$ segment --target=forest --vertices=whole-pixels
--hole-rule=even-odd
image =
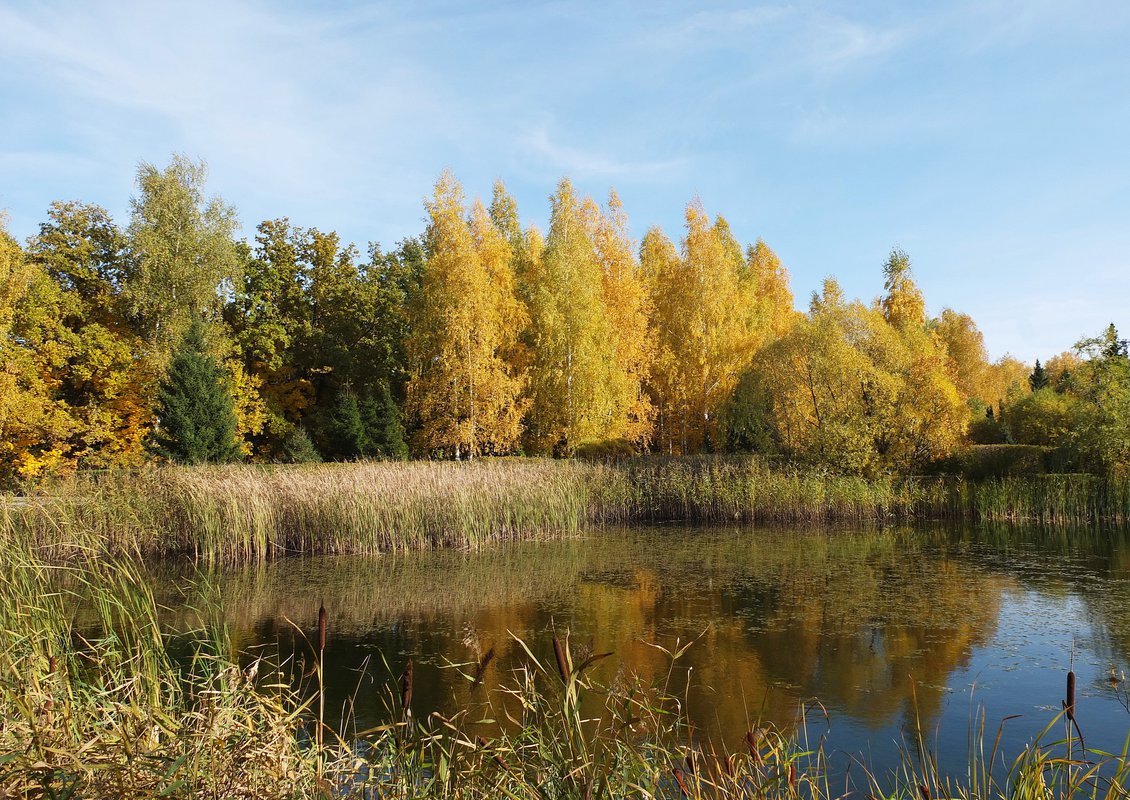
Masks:
[[[122,226],[97,204],[53,202],[37,232],[22,245],[0,226],[0,482],[11,488],[82,470],[133,468],[149,463],[293,462],[521,455],[610,457],[649,453],[753,452],[803,467],[861,476],[949,471],[975,474],[989,463],[1026,470],[1123,474],[1130,468],[1130,365],[1126,340],[1104,319],[1071,349],[1030,366],[1008,356],[992,362],[972,317],[949,308],[929,317],[907,254],[897,249],[875,263],[883,293],[870,302],[848,299],[831,276],[798,313],[787,270],[766,242],[739,243],[723,216],[711,217],[697,200],[689,203],[678,243],[657,227],[632,240],[625,210],[614,191],[601,206],[563,178],[550,199],[548,230],[522,226],[515,201],[498,181],[488,204],[467,198],[454,176],[444,172],[426,204],[427,229],[389,249],[372,242],[364,253],[335,234],[277,219],[260,222],[251,243],[240,238],[236,208],[207,193],[205,164],[177,154],[166,167],[140,163],[129,218]]]

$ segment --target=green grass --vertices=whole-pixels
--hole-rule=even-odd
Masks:
[[[563,536],[592,525],[675,520],[704,523],[757,522],[821,524],[929,520],[1009,521],[1054,524],[1105,522],[1122,524],[1130,520],[1130,480],[1106,480],[1086,475],[1049,475],[995,478],[980,482],[941,477],[868,479],[770,466],[758,457],[643,458],[607,463],[521,459],[484,460],[469,464],[432,462],[339,464],[279,467],[240,466],[154,469],[133,473],[82,475],[23,497],[7,496],[0,506],[0,544],[26,540],[53,550],[60,560],[72,555],[76,541],[96,541],[104,552],[161,556],[178,555],[215,563],[256,561],[291,553],[370,553],[440,547],[479,547],[502,540]]]

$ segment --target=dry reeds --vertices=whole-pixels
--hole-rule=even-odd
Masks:
[[[212,563],[246,563],[288,554],[371,553],[449,547],[478,548],[498,541],[571,535],[586,526],[674,520],[711,524],[744,523],[827,524],[922,520],[1021,521],[1051,524],[1130,521],[1130,480],[1101,479],[1081,474],[995,478],[977,483],[955,478],[856,477],[775,467],[758,457],[706,456],[682,458],[647,457],[606,464],[538,459],[487,459],[468,464],[432,462],[335,464],[281,467],[239,466],[155,469],[130,474],[82,476],[33,496],[0,498],[0,543],[32,542],[60,561],[92,545],[102,552],[156,556],[179,555]]]

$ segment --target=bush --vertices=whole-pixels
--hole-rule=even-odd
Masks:
[[[973,480],[980,480],[1005,476],[1036,475],[1048,473],[1054,450],[1048,446],[996,444],[981,445],[973,445],[936,463],[934,471],[943,474],[957,474]]]

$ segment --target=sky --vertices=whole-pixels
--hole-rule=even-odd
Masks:
[[[763,238],[787,265],[801,310],[827,274],[836,276],[848,296],[869,300],[882,293],[882,265],[893,246],[908,252],[931,314],[947,306],[974,316],[992,357],[1047,358],[1114,323],[1130,334],[1130,4],[1122,0],[986,0],[982,2],[600,3],[562,2],[391,3],[42,1],[0,0],[0,202],[14,236],[32,236],[53,200],[80,200],[105,206],[124,227],[138,162],[164,165],[174,151],[208,162],[209,190],[236,206],[247,238],[261,220],[287,216],[295,225],[338,231],[347,242],[393,244],[424,229],[424,202],[441,170],[451,169],[472,197],[488,198],[499,177],[517,199],[523,223],[546,227],[551,192],[562,175],[599,201],[614,187],[622,197],[636,240],[655,224],[679,241],[686,204],[697,196],[710,214],[723,214],[743,243]]]

